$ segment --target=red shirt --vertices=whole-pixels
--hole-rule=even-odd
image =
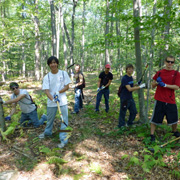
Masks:
[[[169,70],[163,69],[159,71],[154,75],[153,79],[156,81],[157,77],[161,76],[162,82],[164,82],[166,84],[172,85],[176,85],[180,87],[180,73],[175,71],[176,70]],[[162,87],[158,85],[156,90],[154,98],[159,101],[164,102],[171,104],[176,104],[175,99],[175,94],[173,89],[165,88],[167,87]]]

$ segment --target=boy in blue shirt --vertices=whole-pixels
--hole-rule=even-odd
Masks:
[[[125,126],[125,117],[127,110],[128,109],[130,113],[129,118],[127,122],[128,127],[129,126],[133,125],[133,122],[136,116],[137,112],[136,106],[132,95],[132,92],[141,88],[143,88],[145,87],[145,83],[144,83],[139,86],[134,86],[132,74],[133,74],[134,68],[132,64],[128,64],[126,67],[126,75],[122,77],[121,84],[122,88],[120,96],[120,102],[121,100],[120,107],[119,122],[118,127],[120,128]]]

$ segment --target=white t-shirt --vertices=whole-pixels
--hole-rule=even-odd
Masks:
[[[59,70],[58,73],[54,74],[53,74],[50,72],[44,77],[42,86],[42,90],[50,89],[49,90],[50,94],[53,96],[58,91],[62,90],[64,87],[65,86],[72,82],[71,81],[69,77],[69,76],[66,71]],[[60,101],[60,106],[66,105],[67,103],[67,97],[65,92],[63,93],[59,93],[58,97]],[[57,105],[56,103],[52,101],[48,98],[47,102],[47,106],[50,107],[57,107]]]
[[[15,99],[16,98],[20,95],[25,94],[26,96],[19,101],[18,102],[18,103],[20,106],[21,111],[24,113],[29,113],[35,110],[36,108],[35,104],[32,104],[32,101],[30,97],[28,92],[26,91],[28,90],[23,89],[19,89],[20,93],[16,96],[14,93],[11,95],[11,99]]]

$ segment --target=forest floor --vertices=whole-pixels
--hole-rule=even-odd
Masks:
[[[104,99],[102,99],[99,113],[94,112],[95,98],[88,104],[88,103],[96,94],[96,86],[97,76],[94,74],[87,74],[86,81],[87,86],[84,90],[85,97],[83,110],[78,114],[74,115],[70,114],[73,108],[74,99],[72,89],[67,93],[69,96],[69,126],[73,128],[72,134],[69,139],[69,143],[62,149],[56,148],[59,141],[57,127],[60,121],[57,115],[54,125],[54,132],[52,137],[41,140],[37,138],[39,134],[43,132],[45,125],[39,128],[15,129],[13,133],[7,136],[8,140],[0,140],[0,172],[11,170],[16,170],[18,173],[17,180],[160,180],[176,180],[180,179],[178,172],[180,169],[180,156],[178,142],[164,148],[159,148],[159,144],[162,144],[172,139],[171,130],[165,125],[157,129],[157,137],[159,136],[157,144],[150,144],[149,132],[150,130],[149,124],[140,124],[135,127],[120,129],[116,128],[118,123],[119,107],[119,99],[116,94],[119,81],[112,82],[112,93],[110,97],[110,110],[107,114],[104,109]],[[33,93],[37,94],[41,94],[40,87],[31,87],[32,83],[25,88],[29,91],[33,89]],[[2,88],[1,93],[2,97],[9,92]],[[154,147],[155,153],[148,152],[148,147]],[[90,80],[94,83],[90,90]],[[44,103],[42,108],[46,108],[46,103]],[[7,126],[11,124],[11,122],[7,122]]]

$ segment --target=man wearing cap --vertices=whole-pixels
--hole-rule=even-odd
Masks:
[[[32,123],[35,128],[39,127],[41,125],[47,120],[47,116],[43,114],[40,120],[38,118],[36,106],[32,99],[27,91],[28,90],[23,89],[19,89],[19,85],[15,82],[11,82],[13,83],[10,83],[10,89],[11,89],[13,93],[11,97],[11,100],[5,101],[3,101],[3,104],[12,104],[12,109],[9,116],[6,117],[5,120],[11,120],[11,116],[16,112],[16,105],[19,104],[20,106],[21,111],[22,111],[21,115],[20,124],[24,126],[29,124]],[[25,122],[29,121],[28,124]]]
[[[105,67],[105,71],[101,72],[99,76],[98,85],[97,93],[96,102],[96,106],[95,111],[98,112],[99,112],[99,107],[102,96],[103,94],[104,96],[105,100],[105,104],[106,108],[105,111],[108,112],[109,110],[109,87],[111,83],[113,78],[113,75],[110,71],[109,73],[111,66],[108,64],[106,64]]]

